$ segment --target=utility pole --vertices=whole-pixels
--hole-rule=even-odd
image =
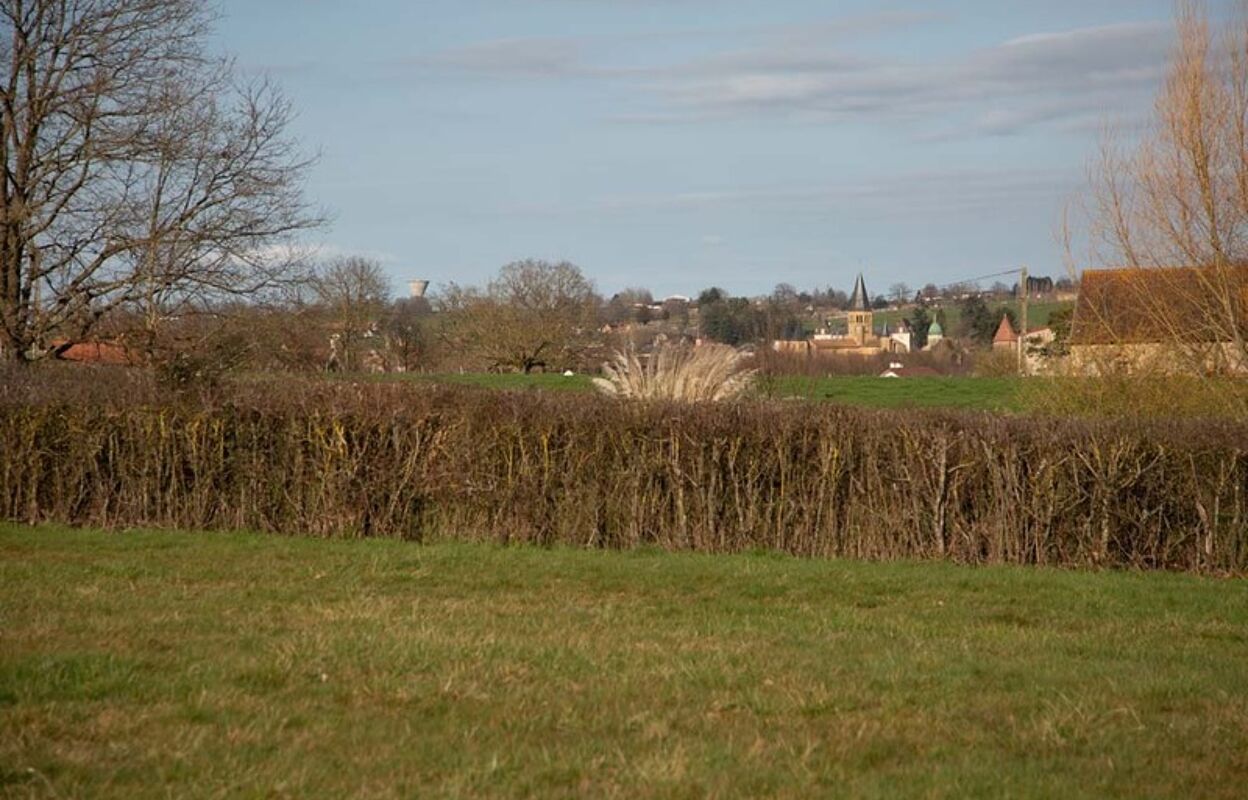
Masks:
[[[1027,285],[1028,279],[1028,269],[1023,265],[1020,269],[1019,287],[1020,295],[1020,329],[1018,341],[1018,371],[1020,375],[1026,375],[1025,341],[1028,328],[1028,304],[1029,294]]]

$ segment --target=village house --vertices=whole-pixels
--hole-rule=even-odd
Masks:
[[[1085,270],[1071,325],[1068,370],[1071,374],[1094,375],[1123,373],[1248,375],[1245,341],[1248,336],[1248,265],[1220,267],[1133,268]]]
[[[1032,375],[1050,372],[1050,366],[1046,347],[1055,340],[1055,333],[1048,327],[1027,330],[1024,334],[1016,331],[1008,316],[1003,314],[992,342],[992,350],[1016,353],[1022,350],[1022,366],[1023,374]]]

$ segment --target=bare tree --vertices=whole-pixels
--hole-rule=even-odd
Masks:
[[[652,292],[648,289],[644,287],[627,287],[612,297],[613,302],[617,301],[622,304],[629,307],[640,305],[650,305],[654,303],[654,298]]]
[[[1187,359],[1187,372],[1248,366],[1248,4],[1241,3],[1239,18],[1216,36],[1201,4],[1193,1],[1181,4],[1177,18],[1177,44],[1163,85],[1157,97],[1151,126],[1137,142],[1127,145],[1108,131],[1093,169],[1091,199],[1085,206],[1092,263],[1123,268],[1112,280],[1118,301],[1100,308],[1081,299],[1074,329],[1119,336],[1126,326],[1139,333],[1139,322],[1116,318],[1126,300],[1151,331],[1172,346],[1171,359]]]
[[[649,307],[655,302],[651,291],[643,287],[628,287],[612,296],[610,300],[603,308],[604,319],[613,324],[618,324],[623,322],[636,321],[643,324],[649,320]]]
[[[792,284],[785,282],[781,282],[774,287],[770,298],[775,305],[787,308],[795,307],[800,303],[798,290]]]
[[[53,338],[71,341],[89,335],[107,316],[127,307],[151,325],[158,319],[224,297],[245,295],[281,285],[297,264],[291,256],[294,235],[322,221],[303,201],[299,187],[309,164],[287,136],[292,110],[276,89],[265,82],[240,82],[230,63],[207,55],[205,45],[213,19],[204,0],[0,0],[0,242],[0,347],[7,358],[31,362],[51,353]]]
[[[909,285],[903,282],[898,282],[893,284],[889,287],[888,294],[894,304],[901,305],[910,298],[912,293]]]
[[[448,345],[459,352],[481,358],[490,369],[512,368],[527,373],[555,362],[562,367],[574,360],[593,337],[598,300],[592,285],[575,265],[566,262],[552,263],[527,259],[504,266],[496,278],[483,288],[449,285],[440,299],[440,307],[446,316],[442,330]]]
[[[390,300],[389,280],[378,263],[365,258],[352,256],[333,259],[318,270],[312,278],[311,285],[317,301],[329,315],[331,329],[331,368],[352,371],[359,368],[366,341],[381,335],[380,326]]]
[[[407,372],[423,365],[430,353],[433,338],[430,329],[432,310],[428,300],[423,297],[409,297],[396,300],[386,312],[382,328],[387,350],[393,358],[397,367]]]

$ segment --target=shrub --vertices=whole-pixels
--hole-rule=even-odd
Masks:
[[[1017,350],[1012,349],[994,349],[986,350],[976,359],[974,372],[977,377],[1002,377],[1019,375],[1019,363]]]
[[[1030,412],[1054,416],[1110,418],[1134,417],[1149,418],[1219,418],[1243,421],[1248,415],[1248,382],[1237,379],[1182,375],[1137,375],[1110,373],[1095,378],[1079,377],[1051,377],[1030,379],[1020,383],[1019,399],[1021,407]]]
[[[964,562],[1160,568],[1223,573],[1248,571],[1248,425],[1231,422],[1084,421],[967,414],[889,412],[790,402],[683,405],[615,402],[596,396],[462,390],[404,385],[257,381],[223,386],[218,394],[167,400],[149,384],[117,377],[68,394],[62,373],[36,381],[12,380],[0,386],[0,518],[33,522],[52,520],[82,525],[252,529],[321,536],[455,537],[613,548],[653,545],[706,552],[766,549],[801,555],[880,559],[935,558]]]

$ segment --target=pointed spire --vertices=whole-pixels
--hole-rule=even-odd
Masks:
[[[870,303],[863,278],[862,273],[859,273],[849,303],[849,310],[854,311],[867,311],[871,310]]]
[[[1018,337],[1011,323],[1008,316],[1003,314],[1002,319],[993,340],[993,344],[1008,344],[1018,341]]]

